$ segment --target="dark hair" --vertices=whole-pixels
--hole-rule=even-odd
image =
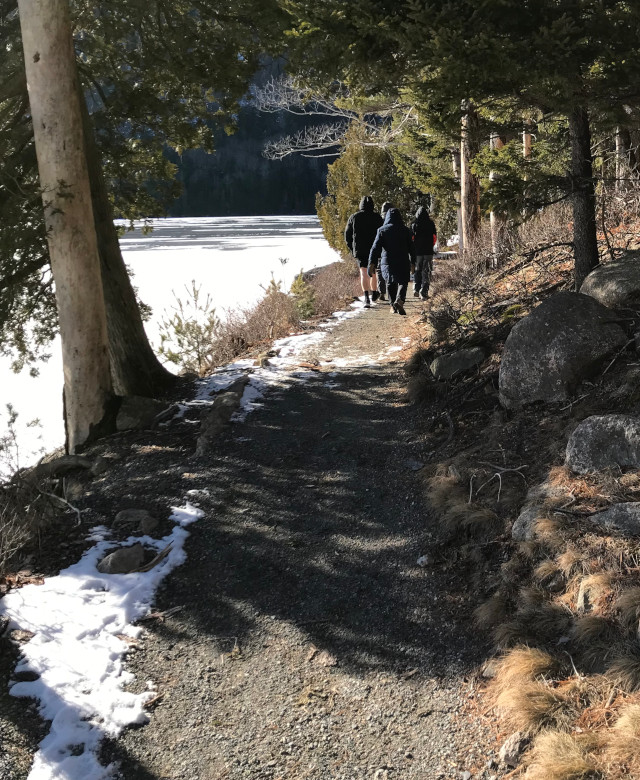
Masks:
[[[394,208],[393,204],[391,202],[385,201],[382,206],[381,210],[381,214],[384,215],[392,208]]]

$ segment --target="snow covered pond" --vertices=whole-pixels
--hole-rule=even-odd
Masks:
[[[121,244],[125,261],[133,273],[133,282],[142,301],[151,306],[153,313],[146,327],[153,344],[158,344],[158,328],[164,313],[172,309],[176,295],[184,300],[187,296],[185,289],[194,279],[204,297],[209,295],[218,315],[223,317],[225,311],[257,302],[273,276],[287,291],[298,272],[334,262],[339,257],[325,241],[316,216],[244,217],[180,218],[155,220],[153,232],[145,236],[139,228],[122,236]],[[7,422],[6,405],[11,403],[19,414],[17,425],[20,465],[27,465],[39,451],[48,451],[62,444],[64,437],[62,418],[62,373],[59,343],[54,342],[50,362],[41,366],[38,378],[31,378],[27,369],[16,376],[10,369],[10,360],[0,358],[3,380],[0,386],[0,436],[5,431]],[[28,422],[37,418],[41,425],[27,428]]]

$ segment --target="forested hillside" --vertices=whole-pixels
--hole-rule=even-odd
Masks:
[[[187,150],[180,155],[174,150],[167,150],[167,158],[177,166],[176,178],[182,187],[182,192],[169,208],[169,216],[269,215],[278,214],[309,214],[315,212],[315,193],[324,191],[328,158],[294,156],[281,160],[269,160],[263,155],[264,145],[269,141],[295,132],[306,124],[305,120],[282,111],[276,114],[260,113],[248,103],[239,110],[236,133],[227,136],[222,130],[216,130],[214,136],[215,154],[210,154],[203,150]]]

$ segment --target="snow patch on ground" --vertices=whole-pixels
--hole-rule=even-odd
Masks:
[[[16,682],[9,690],[13,696],[35,698],[42,718],[51,721],[50,732],[41,743],[28,780],[102,780],[112,775],[113,768],[100,765],[96,754],[104,736],[117,737],[125,727],[146,722],[145,704],[154,693],[135,694],[124,689],[134,678],[124,665],[129,641],[140,635],[141,629],[131,624],[148,612],[158,585],[169,572],[185,560],[184,543],[189,534],[185,527],[202,517],[203,512],[187,502],[184,507],[174,508],[171,518],[175,523],[172,533],[159,541],[148,537],[132,537],[123,544],[141,543],[159,551],[171,544],[171,550],[160,563],[148,572],[104,575],[98,572],[96,566],[114,544],[105,538],[109,532],[103,525],[92,529],[90,539],[100,540],[81,557],[80,561],[39,585],[29,585],[8,594],[0,603],[0,615],[9,618],[9,629],[21,629],[35,634],[21,649],[21,658],[15,669],[16,677],[38,677]]]

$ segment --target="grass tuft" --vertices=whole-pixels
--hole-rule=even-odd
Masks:
[[[549,731],[538,736],[532,748],[529,767],[525,776],[526,780],[588,780],[602,777],[597,768],[592,752],[598,743],[593,736],[573,735],[556,731]]]

